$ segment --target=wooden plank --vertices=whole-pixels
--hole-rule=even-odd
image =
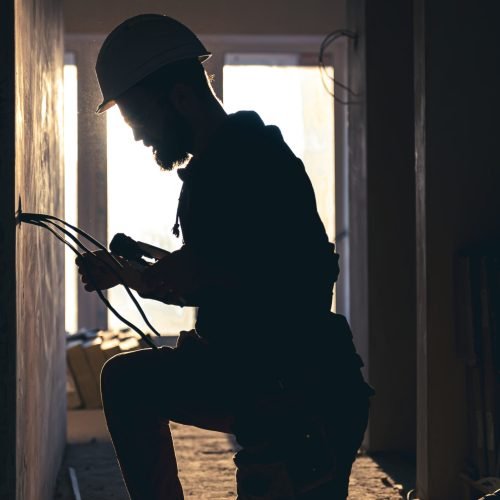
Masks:
[[[117,354],[121,354],[120,344],[120,340],[116,338],[115,339],[107,340],[102,342],[101,347],[102,350],[106,359],[109,359]]]
[[[81,341],[73,341],[68,344],[67,355],[68,364],[83,402],[83,407],[91,409],[101,407],[101,401],[99,388],[95,379],[90,365],[85,354],[85,350]]]
[[[104,353],[101,348],[102,342],[103,342],[101,338],[97,337],[84,343],[83,346],[88,363],[90,366],[92,374],[99,391],[100,393],[100,376],[102,368],[107,358],[105,357]]]

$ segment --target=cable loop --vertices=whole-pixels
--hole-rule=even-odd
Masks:
[[[80,248],[85,252],[92,253],[82,242],[66,229],[58,225],[55,221],[67,226],[102,250],[122,269],[124,265],[97,240],[79,228],[57,217],[45,214],[26,213],[19,214],[19,221],[35,225],[47,229],[57,238],[65,244],[76,254],[82,258],[82,262],[87,271],[91,284],[95,289],[100,298],[106,306],[115,316],[132,329],[138,333],[148,346],[154,349],[159,349],[146,334],[135,325],[127,320],[116,311],[105,297],[101,290],[97,288],[89,268],[85,261],[84,254],[47,224],[49,224],[67,236]],[[116,270],[105,260],[93,255],[103,264],[117,277],[138,310],[145,322],[158,337],[161,334],[152,326],[139,303],[132,293],[130,289]]]
[[[335,101],[341,104],[348,105],[357,103],[357,101],[345,100],[341,99],[335,94],[335,90],[331,92],[325,79],[332,81],[335,89],[335,85],[341,88],[353,97],[357,97],[360,96],[346,85],[340,82],[332,76],[329,75],[324,61],[324,57],[326,49],[339,38],[346,37],[356,40],[357,38],[357,34],[349,30],[344,29],[340,29],[327,34],[321,44],[318,59],[318,64],[320,68],[321,78],[323,86],[328,94],[333,97]]]

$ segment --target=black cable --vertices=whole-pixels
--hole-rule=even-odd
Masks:
[[[338,38],[342,36],[355,36],[353,35],[348,35],[349,32],[342,30],[338,30],[333,32],[324,39],[321,45],[320,49],[319,58],[319,62],[321,67],[324,71],[326,76],[338,86],[344,89],[349,93],[354,96],[358,96],[358,94],[353,91],[346,85],[340,82],[336,79],[328,75],[324,61],[324,52],[328,46],[332,43]]]
[[[49,223],[65,234],[71,239],[81,248],[85,251],[92,253],[89,249],[72,234],[64,228],[52,221],[56,220],[67,225],[103,250],[121,267],[123,267],[121,263],[99,242],[82,230],[57,217],[44,214],[22,213],[19,217],[20,221],[46,228],[73,251],[81,257],[87,272],[89,270],[84,257],[77,249],[45,223]],[[139,334],[147,344],[156,349],[156,347],[148,337],[137,327],[121,316],[111,305],[99,289],[95,286],[95,282],[91,282],[99,296],[108,308],[122,321]],[[141,307],[127,285],[123,281],[118,272],[106,261],[94,255],[94,256],[117,276],[138,309],[145,321],[157,336],[161,336],[150,323]]]
[[[335,90],[331,92],[325,81],[325,77],[334,83],[334,87],[338,86],[348,93],[355,97],[359,95],[347,86],[328,74],[327,68],[324,62],[324,53],[327,47],[337,39],[343,36],[346,36],[350,38],[356,38],[357,36],[355,33],[348,30],[336,30],[326,35],[321,44],[318,58],[318,62],[320,69],[322,84],[328,94],[337,102],[345,105],[356,104],[358,101],[344,100],[335,95]]]
[[[146,343],[148,345],[154,349],[158,348],[144,332],[142,332],[139,328],[119,314],[106,298],[102,292],[102,291],[97,288],[92,276],[90,269],[84,259],[82,260],[92,285],[95,288],[98,295],[103,302],[111,311],[115,316],[132,329],[137,332]],[[74,253],[83,258],[83,255],[77,248],[67,241],[53,229],[40,220],[38,221],[26,221],[26,222],[46,229],[52,233],[57,238],[69,247]],[[65,232],[65,231],[59,227],[57,228]]]
[[[129,287],[122,278],[121,276],[108,262],[93,254],[95,258],[107,267],[118,279],[120,283],[124,288],[136,307],[144,321],[154,334],[161,337],[161,335],[150,322],[141,306],[131,291]],[[76,243],[83,250],[88,253],[93,253],[72,234],[64,228],[61,227],[53,221],[48,219],[45,221],[56,227]],[[112,257],[115,262],[119,262],[111,253],[104,248],[107,254]],[[122,268],[124,266],[119,263]]]
[[[119,282],[123,285],[129,296],[135,305],[146,323],[156,335],[160,336],[160,335],[149,321],[140,305],[128,286],[123,280],[120,274],[105,260],[96,255],[72,234],[68,231],[51,220],[47,220],[45,221],[51,224],[71,239],[82,249],[86,252],[91,254],[104,265],[118,278]],[[106,249],[103,245],[100,245],[105,252],[121,267],[123,267],[121,263],[109,252]],[[86,236],[84,231],[80,230],[79,232]],[[84,259],[83,255],[80,256]],[[96,239],[94,241],[98,243]]]
[[[119,314],[105,297],[101,290],[97,289],[90,270],[90,269],[84,259],[83,259],[83,263],[89,278],[97,293],[100,298],[116,317],[132,329],[137,332],[146,343],[149,346],[154,349],[159,349],[144,332],[142,332],[139,328]],[[65,244],[77,255],[83,258],[83,255],[76,247],[67,241],[59,234],[45,223],[40,220],[36,221],[29,221],[25,220],[25,222],[47,229],[49,231],[57,238]],[[57,227],[64,232],[66,232],[59,227]]]
[[[120,275],[108,262],[93,254],[95,258],[103,264],[118,278],[119,282],[123,285],[129,296],[134,303],[139,312],[146,323],[157,336],[161,336],[149,321],[142,308],[126,283],[125,283]],[[63,220],[51,216],[47,216],[46,221],[54,226],[70,238],[81,248],[88,253],[93,253],[72,234],[64,228],[56,224],[51,218],[58,220]],[[82,230],[75,228],[75,230],[105,251],[119,266],[123,268],[123,265],[101,244]],[[45,219],[44,214],[37,214],[39,220]],[[75,226],[72,226],[68,223],[67,225],[73,228]]]
[[[24,212],[19,215],[19,219],[22,223],[23,221],[28,222],[31,220],[44,220],[50,221],[54,220],[59,222],[69,227],[77,233],[85,238],[96,246],[100,249],[108,253],[114,262],[120,267],[124,267],[108,250],[104,245],[87,233],[81,229],[73,225],[58,217],[47,214],[40,214],[34,213]]]

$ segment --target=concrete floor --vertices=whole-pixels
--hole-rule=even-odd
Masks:
[[[69,416],[69,442],[63,464],[61,468],[54,500],[75,500],[69,477],[69,467],[74,468],[77,478],[82,500],[128,500],[112,446],[107,437],[100,412],[95,410],[93,414]],[[186,500],[223,500],[236,498],[235,474],[232,457],[235,452],[235,446],[230,436],[172,423],[172,430],[178,461],[180,479],[183,485]],[[403,498],[403,492],[411,488],[414,480],[412,476],[413,469],[411,463],[394,456],[385,458],[384,470],[375,460],[365,455],[360,455],[354,465],[350,483],[350,500],[399,500]],[[89,424],[82,428],[75,428],[84,421]],[[394,472],[391,476],[389,470]]]

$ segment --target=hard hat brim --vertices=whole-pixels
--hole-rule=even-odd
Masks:
[[[113,98],[112,100],[104,101],[98,106],[95,112],[97,114],[101,114],[103,113],[112,107],[116,104],[116,102]]]
[[[101,114],[105,112],[116,104],[116,99],[120,96],[117,95],[112,98],[104,100],[99,104],[95,112],[97,114]],[[208,53],[198,56],[199,62],[203,63],[210,58],[212,54],[210,52],[206,52]],[[141,81],[149,75],[146,75],[145,77],[138,81],[135,85],[139,84]]]

